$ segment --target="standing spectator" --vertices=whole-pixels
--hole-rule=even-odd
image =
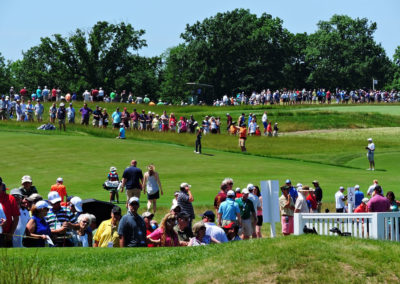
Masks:
[[[44,107],[41,103],[39,99],[38,98],[37,103],[35,106],[35,114],[38,122],[42,122],[43,119]]]
[[[211,239],[214,239],[219,243],[229,242],[228,241],[227,237],[223,229],[219,227],[214,223],[215,221],[215,214],[210,210],[207,211],[202,214],[202,220],[206,227],[206,235],[210,236]]]
[[[70,222],[75,229],[76,229],[80,226],[77,226],[79,216],[83,213],[83,209],[82,206],[83,206],[81,197],[75,196],[71,198],[69,204],[69,208],[71,215],[71,217]]]
[[[159,177],[159,175],[155,170],[155,168],[153,164],[152,164],[148,166],[148,170],[144,175],[142,187],[145,193],[147,192],[148,203],[147,204],[147,211],[150,211],[151,206],[153,206],[153,212],[155,215],[156,211],[156,202],[160,197],[160,191],[163,196],[163,192],[161,184]]]
[[[298,196],[295,203],[295,213],[309,213],[310,211],[306,201],[310,190],[311,189],[307,186],[301,186],[297,189],[300,194]]]
[[[61,202],[64,202],[64,198],[68,197],[67,196],[67,193],[65,185],[63,183],[63,179],[62,177],[58,177],[56,180],[56,184],[52,185],[50,191],[56,191],[59,195],[61,199]],[[66,202],[66,199],[65,200]]]
[[[80,109],[81,117],[82,115],[81,121],[81,125],[87,125],[89,124],[90,116],[93,112],[89,107],[88,109],[87,103],[84,103],[84,106]]]
[[[233,184],[233,180],[230,178],[225,178],[222,182],[221,184],[219,193],[216,196],[214,200],[214,207],[216,211],[217,216],[218,214],[218,210],[221,203],[226,200],[227,196],[227,192],[230,190],[232,190]]]
[[[49,111],[50,123],[55,123],[55,121],[57,114],[57,110],[56,103],[53,103],[51,107],[50,106]]]
[[[29,122],[34,122],[34,107],[32,103],[31,104],[31,100],[28,100],[28,102],[25,109],[26,115]]]
[[[369,163],[369,168],[366,170],[370,170],[374,171],[375,169],[374,156],[375,146],[372,140],[372,138],[367,138],[368,144],[366,148],[367,152],[367,156]]]
[[[48,86],[45,86],[42,92],[43,100],[44,102],[49,101],[50,101],[51,98],[49,97],[50,91],[47,87]]]
[[[193,233],[189,226],[189,223],[190,217],[188,214],[184,213],[178,213],[177,218],[177,223],[174,228],[174,231],[177,233],[180,246],[187,246],[190,240],[193,236]]]
[[[317,204],[317,212],[320,213],[321,213],[322,202],[323,194],[323,193],[318,181],[316,180],[315,180],[311,183],[314,185],[315,189],[315,193]]]
[[[19,222],[20,213],[17,202],[13,196],[6,193],[6,185],[2,182],[2,178],[0,176],[0,203],[2,210],[4,214],[0,219],[5,219],[2,221],[0,220],[0,223],[2,223],[2,226],[0,226],[0,231],[2,228],[2,234],[0,234],[0,247],[12,247],[12,238]]]
[[[93,102],[94,101],[98,101],[99,89],[98,91],[95,87],[95,89],[92,89],[91,94]]]
[[[111,168],[110,166],[110,171],[107,176],[108,181],[117,182],[119,182],[119,176],[117,172],[117,168],[113,166]],[[110,190],[110,203],[115,202],[115,198],[116,200],[116,202],[119,203],[119,197],[118,190],[117,188],[113,188],[111,189]]]
[[[20,188],[23,194],[23,195],[28,197],[32,194],[34,193],[38,193],[38,192],[35,186],[32,185],[32,179],[30,176],[26,175],[22,177],[21,181],[21,185],[22,185]]]
[[[373,184],[369,187],[367,191],[367,195],[372,197],[373,195],[374,193],[375,195],[375,190],[374,192],[375,187],[379,185],[378,180],[374,179],[376,180],[373,180]],[[382,193],[383,195],[383,191],[382,189]]]
[[[22,98],[26,97],[28,95],[28,91],[27,91],[26,87],[24,87],[20,90],[20,94]]]
[[[227,120],[227,131],[229,132],[230,127],[231,127],[233,120],[232,116],[228,113],[226,114]]]
[[[190,189],[192,187],[187,183],[181,183],[180,187],[180,191],[178,196],[177,199],[178,206],[181,208],[181,212],[188,214],[190,216],[189,225],[190,229],[192,226],[192,221],[195,217],[193,206],[192,202],[193,203],[194,199]]]
[[[91,101],[91,96],[89,91],[87,90],[86,89],[82,96],[84,101],[84,102],[88,102]]]
[[[118,129],[121,123],[121,120],[122,114],[119,110],[119,107],[117,107],[115,112],[112,115],[113,123],[113,127],[114,129]]]
[[[119,247],[119,242],[118,227],[121,217],[121,208],[117,206],[113,206],[111,213],[111,219],[102,222],[98,228],[93,238],[94,242],[94,247]]]
[[[39,100],[40,102],[42,95],[42,91],[40,86],[39,85],[36,91],[36,96],[38,101]]]
[[[241,225],[241,218],[239,204],[235,202],[235,191],[234,193],[232,189],[227,192],[227,196],[226,200],[221,203],[218,210],[218,225],[221,226],[225,226],[233,222],[237,223],[240,227]]]
[[[133,109],[132,114],[131,112],[130,117],[132,125],[131,124],[132,129],[137,130],[138,130],[139,126],[139,115],[137,111],[135,110],[137,109]]]
[[[294,233],[294,224],[293,219],[295,207],[295,204],[290,194],[289,193],[290,187],[287,185],[281,187],[282,194],[280,198],[279,199],[279,204],[280,208],[281,216],[282,234],[286,236]]]
[[[236,200],[239,206],[241,218],[242,228],[242,239],[249,239],[251,235],[252,237],[253,232],[253,228],[252,223],[256,223],[257,221],[256,213],[253,205],[252,201],[248,198],[250,193],[248,189],[246,187],[242,192],[243,196],[241,198],[237,199]]]
[[[102,101],[104,100],[104,96],[105,94],[103,89],[101,88],[103,87],[100,87],[98,93],[98,101]]]
[[[60,130],[61,131],[62,127],[64,131],[66,131],[66,126],[65,122],[66,114],[65,104],[64,103],[60,103],[60,105],[57,111],[57,117]]]
[[[373,196],[369,201],[367,205],[368,205],[369,212],[389,212],[391,207],[391,203],[390,202],[387,198],[382,195],[382,191],[381,186],[377,185],[374,190],[374,192]]]
[[[253,191],[254,191],[255,187],[253,184],[248,184],[247,189],[248,189],[250,193],[248,198],[252,201],[253,205],[254,208],[257,213],[258,210],[262,210],[261,204],[257,195],[255,195]],[[256,229],[256,224],[258,220],[256,220],[256,221],[252,223],[253,231],[252,237],[255,238],[257,238]]]
[[[344,213],[345,211],[345,201],[347,200],[347,196],[346,196],[342,193],[345,191],[344,187],[340,186],[339,191],[335,193],[336,211],[338,213]]]
[[[10,193],[15,199],[18,205],[20,213],[19,221],[13,237],[13,247],[23,247],[22,242],[23,237],[25,233],[26,226],[30,218],[30,216],[28,208],[29,204],[27,200],[20,189],[12,189]]]
[[[54,86],[51,92],[51,101],[53,101],[53,102],[57,100],[57,91],[55,87]]]
[[[310,191],[306,199],[307,203],[311,213],[318,213],[318,205],[315,192],[314,190],[310,190]]]
[[[47,237],[51,236],[51,232],[50,227],[48,223],[45,218],[49,211],[50,205],[45,201],[41,200],[32,206],[32,216],[26,226],[27,235],[36,239],[30,239],[28,246],[33,247],[44,247],[46,242]]]
[[[61,87],[57,87],[56,92],[57,98],[56,99],[57,101],[61,101],[61,96],[62,92],[60,88]]]
[[[143,174],[141,169],[136,167],[137,165],[137,161],[132,159],[130,167],[126,168],[124,171],[121,185],[120,186],[121,193],[123,192],[125,185],[126,187],[127,202],[133,196],[140,198],[142,187],[141,187],[143,179]]]
[[[256,234],[257,238],[262,238],[261,228],[263,224],[263,201],[260,190],[258,186],[254,186],[254,188],[253,193],[258,197],[260,206],[257,210],[257,218],[256,229]]]
[[[268,123],[268,120],[267,111],[264,111],[264,113],[262,117],[262,121],[264,129],[264,135],[266,135]]]
[[[356,208],[361,204],[363,199],[364,199],[364,193],[360,191],[360,187],[359,185],[355,185],[354,190],[355,188],[355,208]]]
[[[172,113],[170,114],[169,123],[169,128],[171,132],[176,132],[176,129],[177,121],[175,117],[174,113]]]
[[[75,122],[75,113],[76,113],[72,103],[70,103],[68,109],[67,107],[67,112],[68,122],[74,124]]]
[[[120,247],[146,247],[146,227],[145,223],[143,219],[137,212],[140,204],[138,198],[134,196],[128,200],[128,210],[127,214],[123,216],[119,224],[118,229],[118,233],[120,240]]]
[[[267,134],[270,138],[272,135],[272,126],[270,121],[267,126]]]
[[[246,127],[245,123],[242,123],[239,128],[238,126],[237,128],[239,132],[239,145],[241,149],[242,152],[246,152],[246,147],[245,142],[246,144],[247,134]]]
[[[163,113],[160,118],[161,118],[162,131],[165,132],[167,132],[169,128],[169,117],[164,109]]]
[[[279,132],[278,123],[275,123],[273,129],[273,136],[276,137],[278,136],[278,130]]]
[[[128,129],[129,129],[130,113],[128,112],[126,107],[124,107],[123,110],[122,114],[121,112],[121,116],[122,124],[123,122],[125,128]]]
[[[99,106],[96,106],[96,108],[93,112],[93,119],[92,123],[94,127],[99,127],[102,116],[102,113]]]
[[[102,126],[103,128],[107,128],[107,127],[109,123],[109,114],[107,113],[107,109],[105,108],[103,108],[102,115],[101,120],[102,118]]]
[[[290,187],[289,188],[289,194],[290,194],[292,198],[294,203],[296,203],[297,197],[298,199],[298,193],[295,187],[293,187],[290,179],[287,179],[285,182],[286,186]]]
[[[162,220],[160,224],[160,227],[156,229],[153,233],[150,234],[147,238],[150,242],[158,246],[163,247],[174,247],[179,246],[179,241],[178,236],[174,229],[175,223],[176,223],[176,219],[175,215],[171,213],[167,213]]]
[[[155,215],[147,211],[143,213],[142,212],[142,216],[145,222],[146,228],[146,238],[158,228],[156,226],[154,223],[152,225],[153,218],[154,216]],[[155,244],[151,243],[148,242],[147,247],[155,247]],[[154,225],[154,229],[153,227]]]

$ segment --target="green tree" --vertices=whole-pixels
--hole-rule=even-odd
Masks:
[[[393,58],[393,80],[389,86],[388,87],[388,88],[393,89],[400,90],[400,46],[398,46],[395,51]]]
[[[328,21],[320,21],[318,24],[318,30],[309,36],[307,46],[305,53],[305,59],[311,71],[307,79],[308,83],[315,87],[339,88],[356,88],[371,87],[372,78],[378,79],[380,86],[384,86],[386,82],[390,81],[390,73],[391,65],[390,61],[381,45],[375,42],[373,35],[377,28],[377,24],[374,22],[370,23],[366,18],[360,19],[359,18],[353,19],[347,16],[339,15],[335,15]]]

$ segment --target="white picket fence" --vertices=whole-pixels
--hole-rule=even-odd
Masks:
[[[316,228],[315,229],[319,235],[337,235],[329,231],[336,226],[342,233],[346,232],[351,234],[352,237],[382,240],[400,241],[400,234],[399,230],[400,224],[400,212],[391,212],[389,213],[294,213],[294,234],[299,235],[303,234],[304,225],[305,226],[310,229]]]

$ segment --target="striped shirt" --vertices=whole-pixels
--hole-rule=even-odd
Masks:
[[[190,215],[191,219],[194,219],[195,217],[193,206],[191,202],[189,201],[189,197],[188,193],[182,190],[181,190],[177,198],[178,206],[182,207],[181,208],[181,211]]]
[[[51,208],[45,218],[51,229],[53,230],[61,228],[62,224],[65,222],[70,222],[73,217],[73,216],[69,209],[65,207],[60,207],[62,208],[58,211],[54,213],[53,208]]]

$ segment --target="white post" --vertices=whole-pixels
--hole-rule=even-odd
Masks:
[[[303,227],[304,227],[303,223],[302,214],[300,213],[295,213],[294,216],[294,235],[299,235],[303,234]]]
[[[375,82],[374,78],[372,78],[373,88],[374,91],[375,89]]]
[[[270,229],[271,227],[271,238],[277,237],[276,236],[276,229],[275,222],[271,222],[270,225],[271,223]]]

